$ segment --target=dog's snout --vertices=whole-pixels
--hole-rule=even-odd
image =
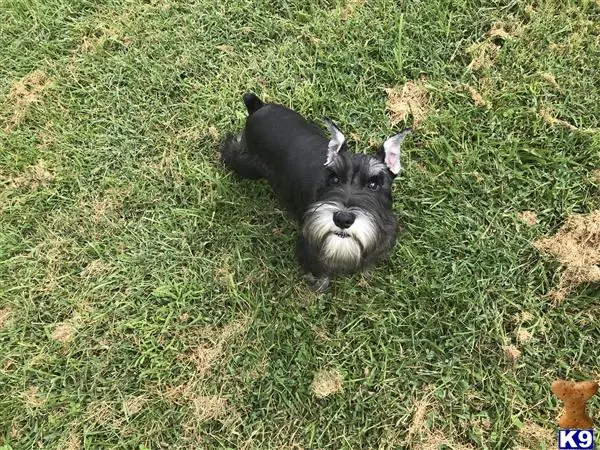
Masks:
[[[343,229],[349,228],[355,221],[356,215],[350,212],[342,211],[338,211],[333,214],[333,220],[335,224],[339,227]]]

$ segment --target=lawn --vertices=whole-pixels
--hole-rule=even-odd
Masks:
[[[561,405],[549,390],[553,379],[600,379],[600,292],[597,275],[600,249],[600,2],[564,1],[368,0],[308,1],[108,0],[0,0],[0,449],[348,448],[489,449],[555,447],[555,423]],[[416,129],[403,145],[403,171],[394,186],[395,206],[404,227],[390,260],[374,268],[371,279],[357,275],[335,279],[329,292],[315,297],[302,282],[293,254],[297,226],[286,217],[264,183],[238,180],[217,163],[220,137],[242,126],[246,114],[240,96],[247,90],[288,106],[317,121],[326,115],[336,120],[357,152],[372,152],[374,144],[410,124]],[[574,258],[559,254],[560,239],[577,234]],[[594,397],[589,409],[600,421],[600,396]]]

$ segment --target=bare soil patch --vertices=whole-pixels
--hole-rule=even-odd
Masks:
[[[318,398],[325,398],[343,390],[343,379],[340,373],[335,370],[323,370],[316,373],[310,387],[311,392]]]
[[[576,215],[569,217],[554,236],[536,241],[535,246],[541,251],[555,257],[561,264],[562,270],[558,286],[547,295],[556,302],[562,300],[579,285],[585,283],[595,283],[600,282],[600,209],[586,215]]]
[[[400,88],[384,88],[387,95],[387,99],[386,108],[390,115],[390,120],[392,126],[404,121],[412,114],[413,120],[412,128],[417,128],[424,120],[427,114],[429,108],[430,98],[426,88],[424,79],[417,81],[409,81]]]

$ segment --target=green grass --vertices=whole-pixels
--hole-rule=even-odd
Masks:
[[[528,445],[518,433],[523,424],[536,424],[552,431],[559,405],[548,389],[553,378],[589,379],[600,376],[600,293],[597,285],[582,286],[560,305],[552,308],[544,295],[558,283],[558,264],[532,247],[536,239],[554,233],[567,216],[600,208],[600,184],[590,174],[600,166],[600,135],[584,131],[600,127],[600,6],[595,2],[516,2],[372,0],[348,12],[341,1],[228,2],[174,1],[3,0],[0,4],[0,212],[0,311],[10,314],[0,327],[0,444],[2,449],[64,448],[422,448],[433,433],[444,433],[454,444],[497,449]],[[425,76],[432,103],[427,119],[404,146],[404,172],[395,185],[395,205],[405,229],[389,262],[377,267],[367,285],[358,275],[335,280],[331,293],[314,298],[300,282],[293,252],[295,229],[262,183],[239,181],[216,164],[217,136],[243,125],[242,93],[250,89],[267,99],[287,104],[311,118],[334,117],[360,152],[391,134],[383,89]],[[498,20],[517,33],[503,42],[495,63],[474,73],[466,69],[471,59],[468,51]],[[13,126],[14,84],[37,69],[43,71],[50,83]],[[343,377],[343,391],[320,400],[309,391],[315,372],[336,369]],[[538,113],[546,106],[582,132],[547,124]],[[429,402],[422,427],[405,442],[419,400]],[[52,338],[58,324],[71,325],[72,339],[64,344]],[[535,210],[540,224],[529,228],[516,218],[522,210]],[[476,108],[465,85],[478,88],[491,106]],[[31,167],[42,161],[51,176],[32,184]],[[516,344],[523,355],[514,362],[505,359],[503,346]],[[517,344],[514,335],[522,327],[532,333],[532,341]],[[545,71],[556,76],[558,88],[539,76]],[[598,396],[590,406],[599,419]]]

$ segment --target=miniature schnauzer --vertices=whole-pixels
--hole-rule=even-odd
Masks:
[[[244,178],[255,179],[266,178],[282,204],[301,223],[302,233],[297,242],[297,256],[305,278],[313,291],[322,292],[327,289],[330,277],[335,274],[364,270],[369,266],[386,258],[395,244],[398,230],[398,221],[392,209],[392,182],[400,171],[400,146],[410,129],[405,130],[387,139],[373,156],[348,152],[345,136],[331,120],[325,119],[331,137],[327,138],[318,126],[310,122],[294,111],[279,104],[264,103],[254,94],[246,93],[243,99],[249,114],[244,128],[239,134],[226,137],[221,150],[222,163]]]

